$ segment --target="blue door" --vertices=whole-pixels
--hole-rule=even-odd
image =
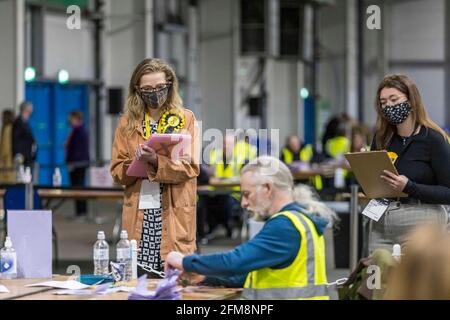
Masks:
[[[84,85],[61,85],[57,84],[54,88],[54,144],[53,153],[54,165],[61,169],[62,179],[63,185],[70,183],[67,168],[65,162],[65,143],[70,134],[71,130],[68,120],[69,113],[75,110],[79,110],[83,113],[85,121],[85,127],[88,123],[88,88]]]
[[[47,83],[34,83],[26,85],[26,100],[32,102],[33,106],[33,113],[30,119],[30,125],[38,146],[37,155],[37,162],[39,165],[39,184],[51,184],[53,168],[53,145],[52,126],[53,122],[52,117],[52,85]]]
[[[68,186],[70,181],[65,163],[65,149],[64,145],[70,133],[70,127],[68,121],[68,116],[71,111],[78,110],[82,111],[86,120],[89,120],[89,89],[87,85],[61,85],[57,83],[47,83],[33,82],[31,83],[26,83],[26,100],[32,102],[34,107],[34,111],[30,120],[30,125],[37,141],[38,147],[37,161],[40,167],[39,184],[48,185],[52,185],[52,175],[55,167],[60,167],[62,175],[62,184]],[[85,121],[86,127],[90,121]]]

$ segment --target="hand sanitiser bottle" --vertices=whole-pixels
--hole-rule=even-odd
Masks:
[[[2,279],[13,279],[17,278],[17,257],[16,252],[12,245],[11,239],[7,235],[5,242],[4,248],[1,249],[0,254],[0,269],[1,275],[0,273]]]
[[[94,245],[93,253],[94,257],[94,275],[107,275],[109,272],[109,246],[105,239],[105,235],[103,231],[99,231],[97,235],[97,240]]]

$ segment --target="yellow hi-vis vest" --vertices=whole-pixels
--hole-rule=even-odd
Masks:
[[[310,162],[313,156],[313,149],[311,144],[308,144],[300,150],[299,155],[299,159],[303,162]],[[294,156],[293,152],[286,147],[285,146],[282,150],[283,155],[285,164],[289,165],[290,163],[291,165],[294,160]]]
[[[327,141],[325,146],[327,153],[336,159],[340,156],[342,156],[346,153],[350,152],[350,141],[347,137],[341,136],[337,136]],[[343,169],[343,173],[344,177],[348,177],[348,170]]]
[[[228,165],[224,164],[223,157],[223,149],[213,149],[210,153],[210,165],[214,167],[215,171],[214,172],[214,178],[231,178],[239,175],[243,165],[243,161],[239,162],[235,157],[235,153],[233,151],[233,156]],[[238,201],[240,201],[240,186],[236,186],[231,188],[231,190],[239,192],[234,192],[230,195]],[[209,186],[208,189],[212,191],[216,189],[216,188]]]
[[[302,162],[310,162],[313,156],[313,148],[311,144],[308,144],[300,150],[299,157]],[[294,154],[286,147],[285,146],[282,150],[284,161],[287,165],[292,164],[294,160]],[[315,190],[322,190],[323,186],[323,182],[321,177],[320,175],[316,175],[310,179],[311,184],[317,189]]]
[[[334,158],[336,158],[339,156],[349,152],[350,150],[350,142],[348,138],[343,136],[339,136],[332,138],[327,141],[325,147],[326,152],[331,156]]]
[[[223,161],[223,149],[215,149],[211,150],[210,155],[210,165],[215,167],[215,172],[214,176],[217,178],[229,178],[239,176],[242,168],[244,164],[254,159],[257,155],[257,151],[256,147],[252,146],[244,141],[238,141],[234,146],[232,156],[227,165]]]
[[[241,169],[243,164],[238,162],[233,153],[233,157],[230,159],[228,164],[224,164],[223,157],[223,149],[215,149],[210,152],[210,165],[214,167],[215,169],[214,173],[214,177],[219,178],[231,178],[239,175]]]
[[[325,248],[325,243],[323,235],[319,235],[313,222],[307,217],[301,213],[292,211],[285,211],[273,215],[271,219],[279,215],[283,215],[289,218],[300,233],[301,237],[300,249],[293,263],[286,268],[280,269],[265,268],[253,271],[248,274],[244,285],[243,297],[247,299],[298,299],[329,300],[326,271]]]
[[[233,151],[233,157],[236,157],[238,163],[242,164],[246,162],[249,162],[255,158],[256,158],[257,154],[257,148],[243,140],[240,140],[235,143]]]

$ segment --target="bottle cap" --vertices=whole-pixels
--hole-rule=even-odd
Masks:
[[[31,183],[32,180],[31,169],[30,167],[26,167],[25,172],[24,182],[27,183]]]
[[[10,237],[8,235],[5,240],[5,245],[3,245],[7,248],[12,248],[12,242]]]
[[[128,239],[128,234],[126,230],[122,230],[120,235],[120,239]]]
[[[104,231],[98,231],[97,238],[99,240],[105,240],[105,235]]]
[[[392,256],[396,258],[400,258],[402,254],[401,253],[401,248],[400,244],[394,244],[393,247]]]

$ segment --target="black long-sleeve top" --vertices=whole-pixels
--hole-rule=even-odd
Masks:
[[[24,165],[27,166],[31,165],[34,162],[36,155],[34,148],[35,141],[30,125],[26,122],[19,116],[15,121],[13,125],[12,136],[13,156],[19,153],[23,155],[24,159]]]
[[[406,176],[409,180],[403,191],[411,198],[417,199],[424,203],[443,204],[450,204],[450,144],[443,136],[433,129],[422,126],[418,134],[406,139],[395,133],[385,149],[391,152],[395,152],[398,156],[394,164],[399,174]],[[375,141],[375,137],[370,150],[376,150]]]

